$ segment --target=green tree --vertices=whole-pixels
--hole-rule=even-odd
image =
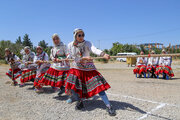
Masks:
[[[107,54],[109,54],[109,50],[108,49],[104,49],[104,52]]]
[[[113,47],[111,48],[109,52],[110,52],[110,55],[117,55],[117,53],[122,52],[123,52],[123,45],[118,42],[114,43],[113,42]]]
[[[140,45],[140,50],[142,51],[146,54],[150,53],[148,51],[148,50],[145,49],[144,45]]]
[[[1,50],[0,55],[0,59],[4,59],[5,53],[5,48],[10,48],[11,51],[21,58],[21,56],[20,52],[23,47],[24,46],[13,43],[9,40],[3,40],[1,41],[0,42],[0,52]]]
[[[45,50],[47,47],[48,49],[48,43],[44,42],[46,41],[44,40],[41,41],[37,44],[40,46]]]
[[[33,45],[30,39],[28,34],[25,34],[23,38],[23,44],[22,42],[23,46],[30,46],[28,47],[33,48]]]
[[[22,45],[21,37],[19,36],[16,40],[16,42],[14,43],[21,45]]]

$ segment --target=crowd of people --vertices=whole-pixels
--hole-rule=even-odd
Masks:
[[[85,107],[83,101],[97,94],[101,97],[106,106],[107,113],[111,116],[115,116],[116,113],[111,104],[107,96],[105,91],[109,89],[110,86],[101,74],[97,71],[92,58],[90,57],[90,53],[93,53],[106,59],[110,59],[110,56],[102,51],[96,48],[91,42],[84,40],[85,34],[82,29],[75,29],[73,33],[74,36],[74,40],[66,46],[61,40],[58,34],[53,34],[52,39],[55,46],[51,49],[50,58],[52,62],[50,62],[48,54],[44,52],[41,46],[36,46],[36,54],[31,51],[30,47],[26,46],[21,52],[23,57],[21,61],[19,57],[12,53],[10,49],[8,48],[5,49],[5,56],[6,61],[10,64],[11,68],[9,70],[6,74],[12,79],[12,85],[18,85],[17,78],[21,77],[20,78],[20,82],[19,87],[24,87],[26,82],[32,81],[35,92],[39,93],[43,93],[43,86],[51,86],[54,91],[58,91],[58,95],[61,96],[65,92],[69,96],[66,103],[71,103],[76,100],[77,101],[75,108],[77,110],[81,110]],[[69,59],[73,59],[71,66]],[[75,100],[73,100],[73,95]]]
[[[82,29],[75,29],[73,33],[75,39],[66,46],[61,40],[58,34],[52,34],[52,40],[55,46],[51,49],[50,58],[48,54],[42,50],[44,49],[40,46],[36,46],[36,54],[32,52],[29,46],[24,47],[21,53],[23,55],[22,60],[16,55],[12,53],[10,49],[8,48],[5,49],[5,57],[6,61],[10,64],[10,68],[6,74],[10,77],[14,86],[18,85],[17,78],[21,77],[20,80],[19,87],[24,87],[26,82],[32,81],[35,92],[39,93],[43,93],[43,86],[50,86],[56,93],[58,90],[58,95],[61,96],[64,92],[68,96],[67,103],[71,103],[76,100],[77,102],[75,108],[77,110],[83,110],[84,106],[83,100],[90,98],[98,94],[106,105],[107,111],[110,116],[115,116],[116,113],[111,104],[107,96],[105,91],[109,89],[110,86],[101,74],[97,70],[89,53],[93,53],[106,59],[110,59],[110,56],[94,46],[91,42],[84,40],[85,34]],[[139,78],[143,76],[146,77],[146,73],[150,78],[159,78],[159,75],[162,74],[164,79],[167,79],[174,76],[171,66],[172,58],[170,57],[137,57],[137,65],[133,71]],[[166,54],[166,52],[163,48],[162,54]],[[140,55],[144,55],[144,51],[141,51]],[[71,66],[69,59],[73,60]],[[155,54],[155,51],[151,51],[151,54]],[[75,100],[72,100],[74,96]]]
[[[138,57],[137,60],[136,66],[134,70],[133,71],[135,75],[136,73],[136,77],[141,78],[143,75],[146,79],[147,76],[145,75],[148,75],[148,77],[153,78],[159,78],[159,75],[162,75],[163,79],[168,79],[174,76],[174,74],[171,67],[172,59],[172,57],[151,57],[151,54],[155,54],[155,51],[153,50],[152,50],[150,55],[149,53],[149,57]],[[162,51],[162,54],[166,54],[167,53],[164,48]],[[144,55],[144,53],[145,52],[141,51],[140,55]]]

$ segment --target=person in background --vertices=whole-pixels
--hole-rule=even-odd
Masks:
[[[36,53],[32,52],[29,46],[25,46],[27,47],[24,47],[23,51],[21,51],[21,53],[23,56],[22,62],[24,62],[20,65],[21,71],[22,69],[22,74],[20,80],[21,84],[20,82],[20,87],[22,87],[26,84],[23,84],[30,81],[34,82],[34,81],[36,74],[36,65],[34,64],[33,63],[34,58],[35,54]]]
[[[68,48],[70,55],[74,60],[72,64],[71,68],[67,77],[66,86],[66,93],[68,94],[70,90],[73,90],[78,96],[78,101],[75,108],[76,110],[80,110],[85,107],[84,106],[82,99],[83,98],[87,98],[85,99],[92,97],[97,94],[99,94],[99,95],[105,104],[108,112],[110,116],[112,116],[116,115],[115,111],[110,103],[106,94],[105,91],[110,88],[110,86],[101,74],[97,71],[92,58],[91,60],[90,53],[93,53],[99,56],[101,56],[105,58],[106,59],[110,59],[110,56],[102,51],[93,46],[91,42],[84,40],[84,35],[85,37],[84,31],[81,29],[75,29],[73,35],[74,33],[74,41],[68,44]]]
[[[149,77],[154,78],[152,77],[156,78],[157,76],[155,74],[157,66],[158,68],[158,64],[159,58],[157,57],[149,57],[148,62],[147,71],[151,73],[151,76]],[[153,50],[152,49],[151,54],[155,54],[155,51]]]
[[[34,60],[33,62],[38,65],[36,73],[36,76],[34,82],[35,92],[39,93],[43,92],[42,85],[43,87],[43,85],[39,83],[39,82],[45,74],[48,69],[49,69],[50,65],[48,62],[49,60],[48,54],[42,50],[44,49],[40,46],[37,46],[36,49],[36,53],[37,51],[35,58],[34,56]]]
[[[172,57],[160,57],[159,62],[159,67],[157,67],[156,71],[156,75],[160,76],[158,75],[161,74],[163,75],[163,79],[169,79],[169,77],[173,77],[174,75],[173,71],[171,67],[172,59]],[[166,54],[166,52],[164,48],[162,51],[162,54]]]
[[[147,69],[146,70],[148,60],[147,57],[138,57],[137,60],[135,69],[133,70],[134,74],[138,74],[139,76],[137,77],[141,78],[143,74],[145,78],[146,77]],[[144,55],[144,52],[142,51],[141,50],[140,55]]]
[[[51,50],[50,57],[53,62],[50,67],[42,78],[39,82],[40,83],[46,85],[50,85],[56,91],[60,88],[59,96],[63,93],[65,92],[65,87],[64,89],[65,82],[68,72],[70,68],[70,64],[69,61],[65,60],[68,57],[68,54],[66,46],[60,39],[61,38],[57,35],[59,34],[53,34],[52,38],[54,45],[54,46]],[[63,58],[64,60],[62,60]]]
[[[12,79],[12,84],[10,84],[14,86],[18,85],[18,82],[15,80],[21,76],[21,69],[19,69],[19,65],[22,63],[19,62],[20,58],[13,53],[11,51],[9,48],[6,48],[5,51],[5,59],[6,61],[11,67],[6,74],[8,76],[9,76],[10,79]]]

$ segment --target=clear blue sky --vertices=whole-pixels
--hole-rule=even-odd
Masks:
[[[73,30],[76,28],[80,28],[84,29],[86,35],[85,39],[91,41],[95,46],[99,47],[99,40],[100,42],[100,48],[103,49],[107,48],[108,49],[112,47],[112,43],[116,42],[132,44],[137,44],[151,42],[158,42],[163,43],[167,46],[170,42],[173,44],[180,44],[180,0],[0,0],[0,40],[11,40],[13,43],[19,35],[22,37],[26,32],[29,36],[34,45],[37,45],[40,40],[44,40],[50,45],[52,45],[51,37],[53,33],[58,33],[60,36],[62,41],[67,44],[73,40]]]

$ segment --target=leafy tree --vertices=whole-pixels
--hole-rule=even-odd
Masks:
[[[110,55],[117,55],[117,53],[122,52],[123,52],[123,45],[118,42],[114,43],[113,42],[113,46],[110,50]]]
[[[109,54],[109,50],[108,49],[104,49],[104,52],[107,54]]]
[[[10,48],[10,50],[18,56],[21,57],[21,56],[20,52],[23,47],[22,45],[17,44],[13,43],[9,40],[4,40],[0,41],[0,52],[1,50],[0,55],[0,59],[4,59],[5,53],[5,48]]]

